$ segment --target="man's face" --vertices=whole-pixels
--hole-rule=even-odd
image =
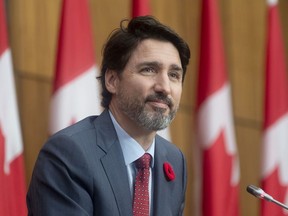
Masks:
[[[141,42],[131,56],[121,75],[119,75],[115,94],[114,94],[116,105],[119,111],[139,126],[147,130],[157,131],[166,128],[174,118],[178,109],[182,91],[182,86],[183,72],[178,51],[171,42],[166,42],[150,39],[148,39]]]

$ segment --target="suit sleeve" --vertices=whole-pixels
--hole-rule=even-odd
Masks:
[[[28,215],[32,216],[56,216],[60,215],[79,216],[84,216],[93,215],[93,206],[91,198],[93,185],[92,178],[89,174],[89,165],[85,159],[85,152],[81,149],[81,145],[77,145],[69,136],[60,135],[49,140],[39,154],[38,158],[35,165],[27,196]]]

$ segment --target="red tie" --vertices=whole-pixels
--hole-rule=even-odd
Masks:
[[[133,209],[133,216],[141,216],[146,215],[144,216],[149,216],[149,183],[150,167],[151,155],[147,153],[146,152],[143,156],[136,161],[137,175],[136,175],[134,192]]]

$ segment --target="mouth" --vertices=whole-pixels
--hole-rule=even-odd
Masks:
[[[154,95],[152,96],[148,96],[147,100],[146,101],[149,105],[157,109],[163,109],[168,110],[166,109],[171,109],[172,105],[173,105],[171,99],[165,96],[159,95]]]
[[[156,101],[149,101],[148,103],[152,106],[158,108],[165,109],[169,109],[169,104],[168,104],[163,101],[158,100]]]

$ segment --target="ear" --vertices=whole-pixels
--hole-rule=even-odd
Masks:
[[[113,94],[114,93],[116,93],[118,84],[118,78],[119,80],[118,74],[117,72],[113,70],[107,69],[106,73],[105,74],[105,85],[108,91]]]

